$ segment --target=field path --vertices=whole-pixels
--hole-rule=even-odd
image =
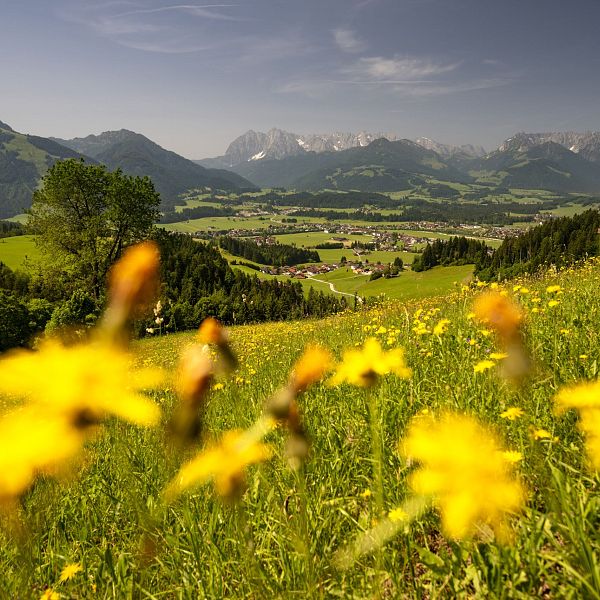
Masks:
[[[318,279],[315,277],[309,274],[307,278],[321,283],[328,284],[332,292],[337,294],[349,296],[354,298],[355,294],[340,291],[336,289],[333,283],[323,280]],[[362,303],[362,299],[360,296],[356,295],[359,303]]]

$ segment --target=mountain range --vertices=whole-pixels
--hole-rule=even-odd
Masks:
[[[281,187],[312,190],[326,188],[367,191],[395,191],[422,185],[426,177],[449,181],[493,184],[504,187],[541,188],[559,192],[600,192],[600,133],[519,133],[505,141],[498,149],[488,154],[482,147],[471,145],[455,146],[444,144],[422,137],[413,141],[386,134],[329,134],[302,136],[273,128],[267,133],[249,131],[232,142],[223,156],[199,162],[206,165],[224,165],[261,187]]]
[[[217,157],[194,161],[204,166],[230,169],[243,163],[267,159],[281,159],[291,156],[297,156],[312,152],[321,153],[342,151],[357,147],[365,147],[377,139],[386,139],[390,141],[397,141],[403,139],[395,134],[387,133],[371,133],[364,131],[357,133],[340,132],[321,134],[312,134],[304,135],[288,132],[274,127],[266,133],[250,130],[237,138],[229,145],[224,155]],[[449,157],[456,154],[462,154],[472,157],[479,157],[485,155],[486,151],[482,147],[470,145],[460,146],[453,146],[441,143],[422,137],[413,141],[426,149],[434,151],[444,157]]]
[[[105,164],[110,170],[119,168],[129,175],[150,176],[160,194],[163,210],[171,210],[180,200],[180,195],[193,190],[210,188],[230,192],[239,192],[264,187],[282,187],[299,190],[333,189],[367,191],[398,191],[429,185],[431,180],[531,189],[539,188],[559,192],[600,193],[600,132],[517,133],[489,154],[476,145],[450,146],[425,138],[410,140],[387,134],[357,133],[338,133],[301,136],[277,129],[265,133],[250,131],[233,141],[223,156],[201,161],[191,161],[163,148],[143,135],[123,129],[75,139],[46,138],[19,133],[0,121],[0,218],[22,212],[30,206],[32,194],[45,172],[55,161],[70,158],[81,158],[93,163]]]

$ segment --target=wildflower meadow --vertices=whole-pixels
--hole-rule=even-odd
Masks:
[[[156,307],[158,253],[150,243],[130,249],[112,271],[106,313],[87,337],[41,340],[36,351],[14,350],[0,358],[0,598],[600,598],[600,497],[596,469],[600,467],[600,384],[597,380],[600,342],[600,263],[596,260],[499,284],[474,281],[445,296],[412,303],[391,303],[321,319],[223,328],[215,319],[206,318],[195,333],[159,335],[132,342],[128,333],[131,321]]]

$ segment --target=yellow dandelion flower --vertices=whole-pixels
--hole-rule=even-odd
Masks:
[[[538,428],[540,429],[533,429],[532,434],[533,438],[536,440],[552,439],[552,434],[546,430],[544,429]]]
[[[518,451],[512,451],[510,450],[502,452],[502,457],[507,463],[512,464],[517,464],[523,460],[523,454]]]
[[[175,388],[178,395],[185,402],[192,405],[198,406],[209,388],[214,376],[214,365],[211,359],[209,350],[207,346],[195,344],[185,349],[180,358],[177,373]],[[216,389],[222,389],[223,384],[215,384],[222,386]]]
[[[379,376],[393,373],[402,378],[409,378],[412,370],[406,366],[404,359],[404,351],[400,348],[395,348],[386,352],[382,350],[378,340],[368,337],[362,349],[345,351],[342,362],[337,367],[336,372],[330,381],[333,386],[344,382],[363,387],[368,387],[374,384]]]
[[[383,326],[380,326],[375,333],[377,335],[382,335],[387,333],[387,328]]]
[[[561,291],[561,286],[559,285],[551,285],[546,288],[546,292],[550,294],[552,293],[556,293]]]
[[[450,325],[450,320],[445,318],[443,319],[442,319],[437,323],[433,329],[433,334],[438,336],[444,334],[447,330],[449,323]]]
[[[530,291],[529,289],[525,287],[521,287],[519,291],[520,294],[526,295],[530,293]]]
[[[507,410],[503,411],[500,415],[501,418],[506,419],[510,421],[514,421],[518,418],[522,416],[524,413],[523,409],[516,407],[509,407]]]
[[[207,483],[209,480],[213,480],[218,494],[223,497],[230,498],[237,494],[243,485],[245,469],[250,465],[262,462],[271,457],[271,450],[267,445],[257,442],[255,438],[237,430],[225,432],[219,443],[203,451],[196,457],[182,466],[178,474],[169,485],[166,491],[166,495],[169,499],[173,499],[183,491],[190,488]]]
[[[501,352],[503,353],[490,353],[489,357],[493,360],[502,360],[508,357],[509,356],[508,353]]]
[[[220,382],[213,385],[212,388],[213,391],[219,391],[223,389],[224,389],[224,384]]]
[[[408,518],[408,514],[401,508],[396,508],[391,510],[388,514],[389,519],[393,522],[397,522],[406,521]]]
[[[62,415],[48,413],[37,406],[28,406],[7,414],[0,419],[0,501],[17,497],[27,490],[38,474],[56,474],[81,451],[84,441],[83,433]]]
[[[555,399],[556,403],[556,410],[559,414],[571,408],[576,409],[580,415],[578,426],[586,436],[586,447],[590,458],[595,468],[600,470],[600,381],[593,381],[570,386],[560,390]]]
[[[559,301],[555,300],[552,300],[548,302],[548,307],[552,308],[558,305],[559,305]]]
[[[474,365],[474,372],[476,373],[480,373],[494,367],[497,364],[492,360],[483,360]]]
[[[372,492],[370,489],[366,489],[359,495],[363,498],[368,498],[372,496]]]
[[[163,377],[160,370],[152,368],[132,370],[130,355],[116,346],[98,343],[87,343],[65,346],[54,340],[43,343],[37,352],[18,350],[8,354],[0,363],[0,392],[27,398],[52,410],[71,414],[75,420],[80,419],[96,421],[111,414],[143,426],[155,425],[160,420],[160,411],[157,405],[137,391],[156,387],[161,384]]]
[[[78,573],[82,571],[82,566],[78,563],[73,563],[65,566],[61,572],[59,580],[60,582],[64,582],[71,579]]]
[[[106,314],[105,321],[112,327],[118,328],[129,318],[138,314],[143,309],[150,305],[156,294],[158,287],[159,266],[160,258],[157,244],[152,241],[146,241],[131,247],[125,251],[121,259],[115,263],[110,273],[109,280],[109,308]]]
[[[333,360],[331,353],[327,350],[319,346],[314,345],[306,348],[303,354],[294,366],[291,378],[292,386],[297,394],[302,392],[315,383],[322,379],[325,374],[330,370]]]
[[[478,297],[475,302],[473,309],[478,320],[487,324],[495,330],[501,338],[505,340],[514,338],[523,320],[523,313],[520,307],[515,303],[509,299],[495,292],[488,292]]]
[[[586,354],[580,354],[579,357],[579,359],[583,360],[587,360],[588,359],[588,355]]]
[[[60,594],[50,588],[47,588],[40,597],[40,600],[60,600]]]
[[[519,510],[523,504],[524,494],[522,487],[510,474],[509,466],[502,456],[502,448],[494,435],[470,417],[446,413],[439,419],[419,419],[412,422],[401,450],[404,456],[421,464],[408,481],[411,487],[417,494],[431,497],[441,511],[443,530],[451,538],[464,538],[473,534],[478,523],[487,523],[495,532],[498,539],[505,542],[510,538],[505,520],[506,515]]]
[[[212,344],[219,345],[227,343],[227,335],[225,330],[218,320],[212,317],[208,317],[203,320],[198,331],[198,336],[201,342],[205,344]]]

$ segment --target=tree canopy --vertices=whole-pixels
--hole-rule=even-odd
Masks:
[[[59,264],[75,279],[82,283],[96,299],[100,297],[108,271],[125,247],[149,235],[159,215],[157,208],[161,200],[149,177],[134,177],[125,175],[119,170],[110,173],[103,165],[87,164],[82,160],[71,159],[58,162],[48,170],[39,189],[34,194],[28,222],[29,228],[38,235],[38,242],[50,261]]]

